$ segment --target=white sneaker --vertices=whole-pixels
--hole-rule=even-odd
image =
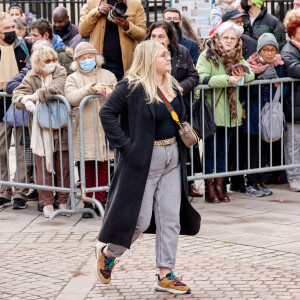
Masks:
[[[59,204],[59,209],[66,210],[67,206],[66,204]],[[65,212],[64,214],[63,212],[62,216],[66,216]]]
[[[44,217],[49,218],[54,211],[53,205],[45,205],[43,209]]]
[[[290,190],[294,192],[299,192],[300,190],[300,182],[297,180],[293,180],[295,181],[291,181],[289,184],[290,186]]]
[[[64,204],[59,204],[59,209],[66,209],[66,206],[68,205]]]

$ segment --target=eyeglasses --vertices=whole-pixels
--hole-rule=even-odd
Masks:
[[[57,62],[57,58],[52,58],[54,59],[48,59],[43,62],[46,64],[50,64],[52,61],[52,63],[56,63]]]
[[[164,19],[166,20],[164,21],[173,21],[177,22],[180,21],[180,18],[178,17],[171,18],[173,17],[168,17]]]
[[[263,52],[271,54],[274,54],[278,51],[275,49],[263,49],[265,48],[261,49]]]

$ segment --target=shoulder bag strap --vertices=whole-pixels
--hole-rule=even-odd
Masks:
[[[281,93],[281,84],[279,83],[277,88],[273,99],[273,103],[278,102],[279,102],[279,100]]]
[[[172,105],[171,104],[164,95],[162,91],[157,86],[157,93],[159,97],[163,102],[167,108],[172,118],[178,125],[183,131],[184,133],[185,131],[182,125],[179,120],[179,118]],[[198,142],[199,141],[199,137],[198,136],[195,132],[194,129],[192,129],[197,138]]]
[[[216,108],[222,95],[224,91],[224,88],[223,88],[220,94],[216,104],[215,107]]]

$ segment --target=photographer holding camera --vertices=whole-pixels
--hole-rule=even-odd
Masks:
[[[88,0],[82,17],[79,24],[79,33],[83,36],[90,36],[90,42],[104,58],[104,64],[102,67],[114,73],[118,80],[121,80],[124,74],[130,67],[137,42],[144,39],[147,31],[146,24],[145,12],[140,0],[129,0],[125,1],[111,0]]]

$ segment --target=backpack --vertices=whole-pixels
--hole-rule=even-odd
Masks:
[[[261,112],[261,136],[264,141],[269,142],[273,142],[278,140],[282,138],[283,134],[283,130],[285,123],[285,119],[281,103],[279,102],[280,94],[281,89],[279,84],[276,90],[274,98],[272,102],[267,102],[264,106]]]

